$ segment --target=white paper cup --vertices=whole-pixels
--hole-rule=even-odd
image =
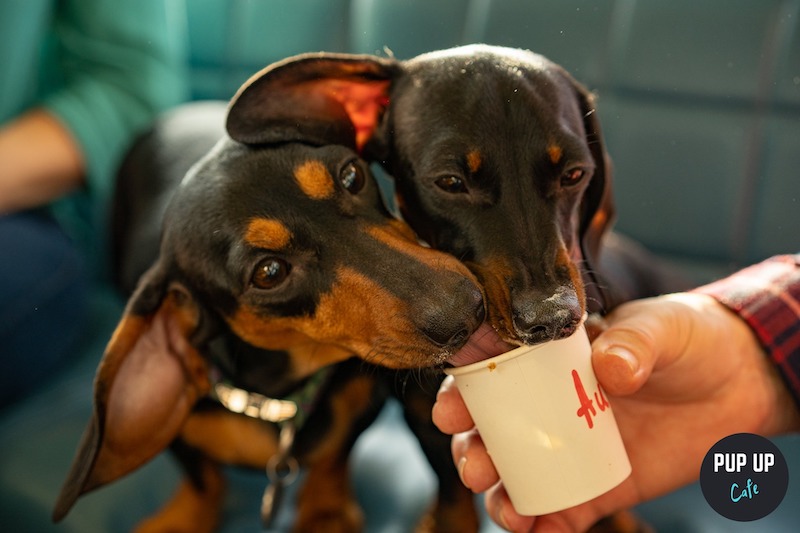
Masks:
[[[461,367],[448,369],[465,401],[516,511],[523,515],[542,515],[571,507],[595,498],[616,486],[629,476],[631,468],[614,416],[604,394],[598,385],[591,363],[591,349],[585,329],[582,324],[572,337],[534,346],[525,346],[486,360]]]

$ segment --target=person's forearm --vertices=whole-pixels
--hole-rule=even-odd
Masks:
[[[81,150],[69,132],[58,120],[45,110],[35,108],[0,128],[0,214],[8,213],[44,205],[81,186],[84,178],[84,160]]]

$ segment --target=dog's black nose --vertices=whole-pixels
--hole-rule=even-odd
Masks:
[[[477,295],[479,299],[476,303],[475,316],[476,321],[474,330],[475,329],[482,324],[486,316],[486,307],[481,294],[479,291]]]
[[[462,346],[473,332],[478,328],[485,318],[486,312],[484,301],[480,290],[465,279],[460,288],[449,295],[450,301],[427,312],[423,318],[421,328],[422,332],[435,344],[442,347],[456,349]]]
[[[545,298],[532,292],[525,295],[514,294],[513,309],[513,322],[515,330],[520,340],[526,344],[534,344],[568,337],[576,330],[582,317],[582,311],[573,290],[560,291],[555,294]]]
[[[445,347],[453,347],[458,346],[464,342],[468,338],[469,334],[466,328],[462,328],[451,335],[449,331],[433,329],[425,331],[426,335],[437,345]]]

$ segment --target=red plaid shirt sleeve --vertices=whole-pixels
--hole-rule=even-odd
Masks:
[[[800,402],[800,254],[777,256],[738,272],[728,277],[694,290],[713,297],[736,313],[749,324],[768,354],[776,364],[799,406]]]

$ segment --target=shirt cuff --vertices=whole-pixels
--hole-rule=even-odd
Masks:
[[[693,291],[711,296],[740,316],[751,328],[767,353],[776,365],[800,409],[800,254],[776,256],[740,271],[726,278],[698,288]]]

